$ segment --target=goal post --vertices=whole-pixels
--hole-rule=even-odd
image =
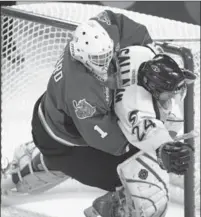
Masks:
[[[17,9],[18,8],[7,7],[3,6],[1,9],[1,13],[7,16],[14,17],[18,17],[16,18],[22,19],[33,22],[39,22],[37,23],[53,26],[57,28],[60,28],[72,31],[74,31],[77,26],[80,23],[73,22],[69,20],[63,20],[58,18],[45,16],[41,14],[37,13],[33,13]]]
[[[2,86],[2,154],[8,154],[5,147],[10,146],[12,151],[14,146],[19,144],[31,138],[30,124],[32,108],[35,101],[45,89],[49,77],[52,71],[58,57],[67,43],[71,40],[73,32],[77,25],[105,9],[113,10],[115,12],[124,14],[137,22],[141,23],[147,27],[154,41],[158,44],[168,53],[181,65],[200,74],[200,27],[193,25],[143,14],[136,13],[120,9],[91,5],[85,5],[73,3],[45,3],[41,4],[20,5],[11,7],[1,7],[1,23],[2,27],[1,32],[2,44],[1,48],[2,62],[1,68]],[[179,202],[183,199],[185,210],[185,217],[195,217],[195,209],[200,210],[199,200],[200,202],[200,143],[199,138],[195,139],[191,139],[187,141],[195,147],[195,159],[192,163],[191,168],[185,176],[185,179],[177,176],[171,176],[171,184],[176,187],[173,193],[174,197],[173,200]],[[199,77],[197,82],[189,87],[184,104],[184,132],[188,132],[194,129],[200,131],[200,84]],[[23,138],[14,134],[14,139],[9,136],[20,123],[23,130]],[[8,122],[12,117],[12,124]],[[12,110],[15,106],[15,111]]]
[[[200,200],[196,196],[195,185],[195,158],[193,158],[190,167],[188,171],[185,175],[184,178],[184,186],[183,184],[184,190],[184,209],[185,217],[193,216],[194,217],[196,213],[195,211],[196,204],[195,206],[195,201],[196,199]],[[176,59],[177,61],[179,56],[180,59],[179,63],[183,62],[182,67],[183,67],[191,71],[195,71],[194,68],[194,61],[192,53],[190,49],[183,47],[174,46],[173,44],[170,44],[166,42],[162,43],[157,43],[156,41],[156,44],[160,45],[163,49],[163,50],[171,55],[177,55],[178,57]],[[188,88],[187,94],[185,99],[184,102],[184,133],[186,133],[190,132],[195,129],[195,111],[194,106],[196,102],[195,103],[194,90],[194,84],[191,84]],[[191,138],[184,141],[189,144],[194,148],[195,148],[195,138]]]

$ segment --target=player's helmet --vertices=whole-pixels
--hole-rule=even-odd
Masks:
[[[88,20],[88,21],[78,26],[74,33],[74,37],[72,41],[70,43],[70,52],[72,57],[81,62],[88,68],[92,71],[92,72],[99,80],[103,81],[107,80],[107,73],[109,65],[113,56],[114,48],[114,44],[112,39],[111,39],[106,31],[97,21],[93,20]]]
[[[178,93],[182,93],[182,94],[186,93],[187,86],[186,85],[196,79],[196,75],[190,71],[185,69],[181,69],[175,61],[169,56],[165,54],[157,54],[152,60],[142,63],[139,69],[138,78],[139,85],[143,86],[146,89],[157,99],[166,100],[172,96]]]

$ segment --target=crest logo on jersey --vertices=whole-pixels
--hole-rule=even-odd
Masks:
[[[128,118],[129,122],[133,125],[131,126],[135,126],[137,124],[138,120],[138,114],[139,110],[135,110],[131,111],[128,115]]]
[[[75,111],[77,118],[81,119],[85,119],[93,116],[93,115],[96,111],[96,107],[93,106],[89,104],[86,100],[87,99],[81,99],[83,100],[79,100],[78,103],[76,100],[72,100],[74,101],[72,102],[75,109]]]
[[[148,176],[148,171],[144,169],[141,169],[138,175],[139,178],[143,180],[146,180]]]

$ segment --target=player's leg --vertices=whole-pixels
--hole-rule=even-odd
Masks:
[[[134,155],[122,163],[118,167],[118,172],[124,187],[117,189],[117,191],[109,193],[95,200],[92,207],[86,209],[85,214],[88,217],[94,217],[98,216],[105,217],[124,217],[128,216],[135,217],[145,216],[146,217],[164,217],[166,214],[169,199],[168,190],[169,177],[166,171],[162,170],[159,166],[154,156],[148,155],[141,152],[135,155]]]
[[[66,175],[61,172],[57,171],[50,171],[46,166],[44,162],[43,156],[39,150],[32,141],[27,143],[23,144],[16,148],[13,157],[12,161],[7,169],[8,170],[3,171],[2,176],[1,185],[3,194],[6,194],[13,190],[18,192],[25,193],[40,193],[49,189],[62,182],[68,178]]]
[[[53,187],[63,181],[67,179],[68,177],[60,171],[49,170],[46,165],[44,161],[44,155],[42,154],[43,150],[46,155],[56,155],[66,153],[71,150],[52,140],[42,128],[41,124],[38,118],[38,114],[37,110],[41,97],[36,103],[34,108],[33,117],[34,127],[33,131],[33,135],[34,143],[33,141],[23,144],[16,148],[15,153],[14,151],[13,159],[9,166],[7,170],[3,171],[2,177],[2,181],[1,185],[3,193],[5,193],[11,189],[16,188],[18,192],[31,193],[35,193],[44,191],[49,189]],[[41,144],[41,148],[38,144],[34,137],[35,135],[35,128],[37,132],[36,133],[39,138],[40,136]]]
[[[68,155],[62,155],[46,156],[44,157],[45,163],[49,169],[54,170],[59,170],[82,183],[89,186],[96,187],[100,188],[107,191],[115,191],[117,186],[121,186],[121,182],[119,178],[118,174],[116,170],[118,164],[122,162],[127,158],[132,155],[132,153],[128,153],[121,156],[114,156],[90,147],[73,147],[72,152]]]

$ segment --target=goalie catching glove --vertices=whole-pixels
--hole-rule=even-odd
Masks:
[[[187,170],[188,170],[190,162],[192,161],[193,155],[194,150],[192,146],[186,143],[183,143],[178,141],[176,142],[169,142],[162,145],[156,150],[158,160],[159,164],[162,169],[167,170],[168,173],[174,173],[178,175],[184,175]]]

